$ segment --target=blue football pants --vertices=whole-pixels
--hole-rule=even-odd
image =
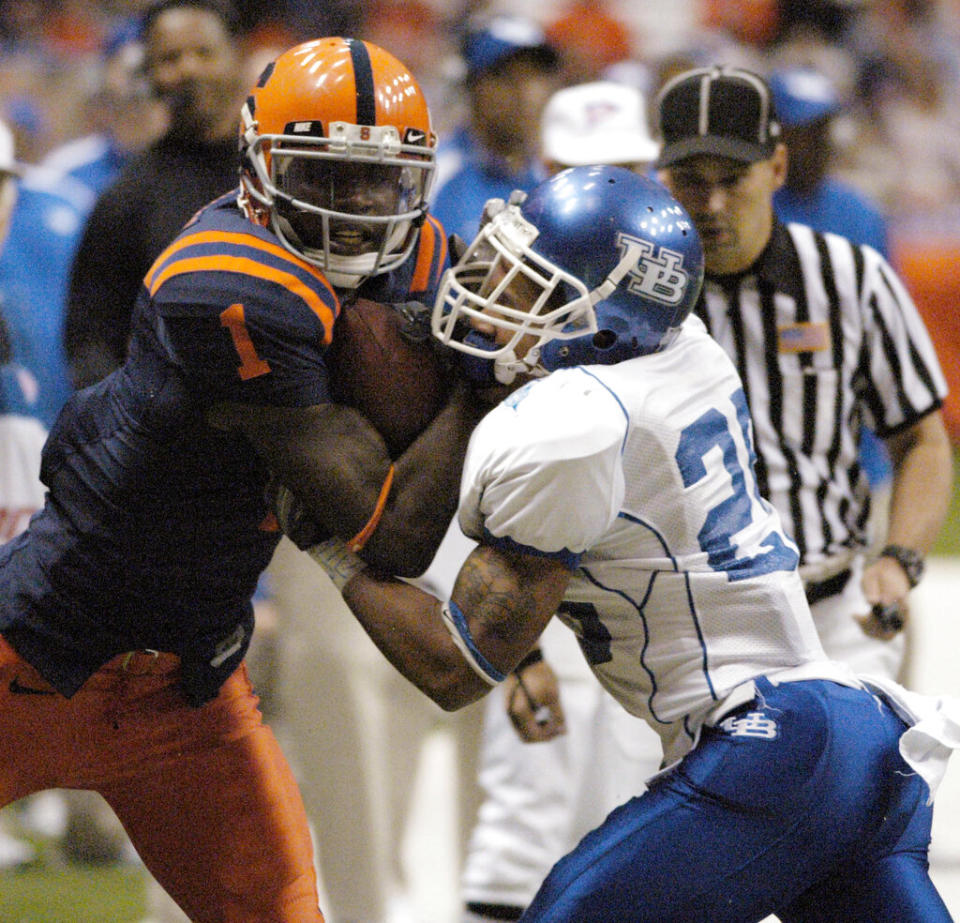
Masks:
[[[774,685],[760,678],[755,700],[731,712],[716,728],[704,728],[700,743],[671,771],[653,782],[649,790],[618,808],[552,870],[522,919],[522,923],[754,923],[773,913],[788,923],[950,923],[951,917],[929,877],[927,856],[932,818],[926,783],[902,761],[897,744],[906,726],[885,703],[869,693],[821,680]]]

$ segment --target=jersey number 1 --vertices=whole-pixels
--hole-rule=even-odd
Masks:
[[[237,372],[244,381],[270,372],[270,365],[258,356],[246,325],[243,304],[235,303],[220,314],[221,325],[229,330],[233,343],[241,362]]]

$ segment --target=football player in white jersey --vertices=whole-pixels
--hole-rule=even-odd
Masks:
[[[666,759],[647,791],[620,806],[553,869],[521,920],[632,923],[756,921],[773,912],[783,921],[878,921],[945,923],[951,916],[925,871],[933,791],[959,727],[956,701],[919,700],[897,687],[868,686],[822,652],[797,571],[797,550],[756,486],[752,429],[740,380],[730,360],[691,314],[704,275],[700,242],[688,216],[662,186],[616,167],[582,167],[562,172],[492,218],[444,280],[432,318],[436,337],[492,371],[512,391],[476,428],[463,466],[459,526],[478,543],[463,565],[448,601],[370,570],[335,539],[312,549],[365,629],[395,666],[444,708],[456,709],[490,691],[523,659],[555,612],[573,630],[598,679],[629,712],[643,717],[661,736]]]

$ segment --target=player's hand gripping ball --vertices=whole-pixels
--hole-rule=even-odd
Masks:
[[[425,312],[418,318],[412,317],[412,307],[384,304],[360,298],[344,304],[335,326],[332,342],[327,354],[333,399],[361,411],[383,437],[392,457],[401,454],[434,417],[446,401],[451,378],[437,350],[431,343],[428,323],[424,331]]]

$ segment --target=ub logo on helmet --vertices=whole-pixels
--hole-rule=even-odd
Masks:
[[[682,268],[683,254],[664,248],[655,249],[651,242],[621,233],[618,237],[618,242],[626,258],[634,263],[634,268],[629,270],[628,288],[635,294],[644,295],[667,304],[677,304],[682,300],[689,282],[689,274]]]
[[[664,349],[675,337],[697,301],[703,281],[703,257],[699,238],[688,215],[661,184],[617,166],[584,166],[563,171],[535,188],[529,195],[515,197],[491,217],[454,267],[444,275],[432,315],[433,335],[456,350],[492,363],[495,379],[508,385],[519,374],[542,376],[560,367],[593,364],[611,364]],[[528,309],[516,307],[510,289],[519,278],[539,292]],[[479,333],[477,327],[497,331],[493,337]]]

